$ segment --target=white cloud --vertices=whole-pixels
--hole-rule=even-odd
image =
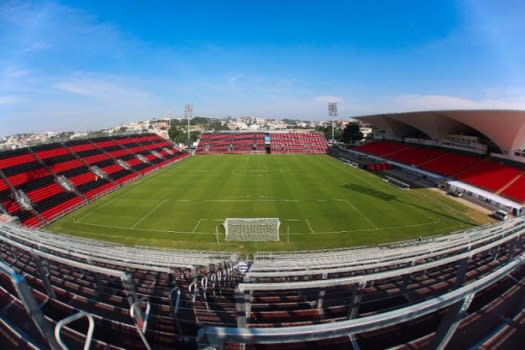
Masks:
[[[62,5],[54,1],[38,2],[14,1],[4,5],[0,0],[0,26],[5,35],[6,41],[1,49],[6,52],[11,52],[12,57],[18,57],[22,59],[26,56],[39,53],[51,48],[65,58],[74,57],[78,61],[95,56],[113,57],[119,56],[123,49],[136,46],[137,42],[119,32],[114,26],[81,9]]]
[[[52,47],[53,46],[49,43],[44,41],[40,41],[31,44],[22,51],[26,52],[30,52],[46,50]]]
[[[131,83],[117,80],[119,79],[104,77],[76,77],[64,79],[53,84],[53,88],[71,94],[93,98],[97,100],[110,102],[114,104],[132,105],[143,104],[147,103],[150,99],[150,95],[144,91],[131,87]]]
[[[338,96],[328,95],[320,95],[322,96],[317,96],[312,99],[316,102],[321,102],[325,103],[332,102],[343,102],[343,98]]]
[[[18,97],[9,95],[0,95],[0,106],[3,105],[13,104],[18,102],[21,100]]]
[[[405,111],[416,110],[462,109],[525,109],[525,95],[509,94],[501,89],[499,94],[494,93],[488,94],[478,99],[470,99],[457,96],[439,95],[422,95],[416,94],[402,95],[394,97],[392,103],[392,109]],[[513,89],[508,91],[517,91]]]
[[[244,77],[244,75],[242,74],[235,74],[229,77],[229,83],[231,87],[235,86],[235,85],[240,79]]]
[[[423,110],[446,109],[471,109],[478,108],[478,103],[475,101],[455,96],[439,95],[429,95],[410,94],[406,95],[401,95],[393,98],[393,107],[409,110]]]
[[[9,67],[2,72],[2,76],[7,79],[16,79],[25,77],[31,74],[30,70],[14,67]]]

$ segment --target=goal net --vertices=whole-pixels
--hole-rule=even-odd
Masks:
[[[224,221],[225,237],[225,241],[279,241],[279,232],[280,222],[279,218],[228,218]]]

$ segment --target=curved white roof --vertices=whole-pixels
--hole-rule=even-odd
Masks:
[[[382,114],[361,116],[355,117],[385,130],[389,134],[396,137],[404,137],[411,128],[416,128],[434,140],[441,140],[449,134],[457,133],[466,127],[474,129],[481,133],[494,142],[504,154],[513,154],[515,150],[523,149],[525,145],[525,111],[511,110],[446,110],[442,111],[428,111]]]

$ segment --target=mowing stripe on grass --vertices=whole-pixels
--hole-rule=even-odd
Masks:
[[[108,205],[124,195],[133,191],[163,175],[171,170],[178,167],[183,159],[171,164],[171,166],[160,169],[158,173],[151,174],[146,178],[142,178],[135,181],[127,186],[116,191],[110,194],[106,198],[105,196],[95,203],[100,203],[99,201],[107,198],[113,196],[110,200],[103,204],[99,206],[95,205],[93,209],[84,215],[78,218],[75,218],[74,221],[79,223],[84,219],[88,217],[92,214]]]
[[[119,195],[98,207],[95,207],[95,208],[84,215],[78,218],[75,218],[74,221],[78,223],[82,222],[80,221],[88,217],[97,211],[97,210],[101,209],[115,201],[115,200],[119,198],[122,194],[119,194]]]
[[[451,206],[447,197],[424,190],[403,191],[384,183],[380,177],[362,170],[348,167],[325,155],[274,155],[264,156],[225,155],[190,157],[139,180],[66,216],[49,226],[49,230],[102,239],[106,236],[115,242],[121,236],[124,243],[142,242],[163,247],[216,250],[241,250],[248,253],[258,250],[294,250],[327,248],[380,243],[448,232],[452,228],[457,229],[471,227],[470,209],[464,209],[459,205]],[[289,223],[294,238],[288,246],[281,242],[245,243],[222,242],[218,247],[213,232],[225,217],[279,217],[284,225],[281,234]],[[244,176],[232,176],[233,172]]]
[[[380,231],[390,229],[403,229],[421,227],[436,224],[441,221],[437,219],[431,222],[418,224],[404,225],[399,225],[387,226],[375,228],[370,228],[354,229],[335,231],[313,231],[310,225],[310,232],[290,232],[290,234],[329,234],[346,233],[365,232],[369,232]],[[168,230],[164,230],[145,228],[132,228],[124,226],[109,225],[105,225],[92,223],[79,223],[82,225],[105,228],[112,229],[117,229],[148,232],[171,233],[188,234],[192,233],[199,234],[208,234],[211,232],[197,231],[184,231]],[[308,224],[308,220],[298,220],[293,219],[285,221],[292,222],[304,222]],[[223,219],[212,220],[212,221],[221,222],[225,221]],[[210,220],[208,219],[202,219],[205,220]]]

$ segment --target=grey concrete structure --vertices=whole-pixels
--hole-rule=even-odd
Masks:
[[[451,134],[463,133],[471,128],[484,135],[500,148],[501,154],[512,155],[516,151],[525,148],[525,111],[513,110],[444,110],[442,111],[429,111],[383,114],[361,116],[355,117],[360,120],[369,123],[382,129],[390,136],[400,138],[408,136],[416,129],[434,140],[439,141]]]

